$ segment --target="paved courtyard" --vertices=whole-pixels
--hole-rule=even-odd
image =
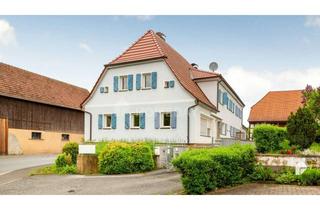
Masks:
[[[288,185],[268,184],[264,184],[252,183],[250,184],[246,184],[228,188],[222,189],[220,189],[216,191],[208,193],[208,194],[215,195],[320,195],[320,186],[306,186]]]

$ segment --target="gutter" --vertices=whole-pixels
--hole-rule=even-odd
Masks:
[[[89,111],[82,110],[86,113],[89,114],[90,118],[90,124],[89,122],[90,126],[90,131],[89,140],[92,141],[92,113],[88,112]]]
[[[198,100],[195,100],[195,104],[189,107],[188,106],[188,111],[187,116],[188,114],[187,121],[187,143],[189,146],[190,142],[190,110],[198,105],[199,101],[198,103]]]

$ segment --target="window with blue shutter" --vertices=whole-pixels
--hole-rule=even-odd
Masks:
[[[113,81],[114,92],[118,92],[119,88],[118,85],[119,81],[119,77],[118,76],[114,76]]]
[[[104,87],[100,87],[100,93],[104,93]]]
[[[159,112],[155,112],[154,117],[154,123],[155,129],[159,129],[160,127],[160,113]]]
[[[128,90],[131,91],[133,90],[133,75],[128,75]]]
[[[141,90],[141,74],[136,74],[136,90]]]
[[[117,120],[116,115],[114,112],[111,116],[111,119],[112,129],[116,129]]]
[[[152,89],[156,89],[157,87],[157,72],[152,72],[151,76],[152,84]]]
[[[172,88],[174,87],[175,81],[173,80],[172,79],[169,83],[169,87]]]
[[[226,92],[224,92],[223,95],[223,105],[227,105],[228,108],[228,100],[229,102],[228,96]]]
[[[130,115],[131,114],[127,113],[125,115],[125,129],[129,129],[130,127]]]
[[[173,111],[175,112],[171,112],[171,119],[170,124],[171,122],[171,128],[174,129],[176,128],[177,124],[177,112]]]
[[[143,129],[145,128],[145,113],[140,113],[139,116],[140,124],[140,128]]]
[[[103,127],[103,116],[104,115],[100,114],[98,116],[98,129],[102,129]]]

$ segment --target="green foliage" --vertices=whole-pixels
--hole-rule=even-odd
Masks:
[[[63,153],[70,154],[72,159],[72,163],[75,164],[77,163],[77,157],[79,149],[79,147],[78,143],[74,142],[70,142],[66,144],[65,144],[63,148]]]
[[[77,169],[76,165],[67,165],[65,166],[60,168],[56,168],[56,173],[58,173],[60,175],[72,174],[76,174],[77,173]]]
[[[248,176],[254,181],[269,181],[274,180],[274,173],[272,169],[268,167],[266,167],[260,164],[257,164],[254,168],[254,170],[252,174]]]
[[[294,171],[292,170],[286,170],[284,171],[278,175],[275,179],[276,183],[281,184],[290,184],[294,183],[298,181],[299,176],[295,175]]]
[[[261,153],[273,152],[277,151],[281,148],[280,144],[286,139],[287,133],[285,128],[280,127],[268,124],[260,124],[255,127],[253,132],[253,136],[256,146],[257,151]]]
[[[318,153],[320,153],[320,143],[318,143],[314,142],[314,144],[313,142],[309,149],[313,152]]]
[[[96,145],[96,154],[99,156],[102,151],[105,150],[106,146],[107,148],[108,142],[103,141],[101,142],[97,142]]]
[[[55,164],[57,168],[61,168],[68,165],[72,165],[72,158],[70,154],[69,154],[61,153],[63,154],[59,154],[56,159],[55,162]]]
[[[243,145],[235,144],[233,146],[205,149],[192,149],[182,153],[172,161],[173,165],[182,173],[182,181],[185,191],[189,194],[202,194],[210,190],[225,186],[238,184],[244,181],[247,176],[253,172],[255,161],[255,148],[251,145]]]
[[[318,127],[318,125],[314,117],[314,115],[309,108],[299,108],[295,114],[291,113],[291,115],[289,116],[287,125],[288,137],[291,143],[292,144],[297,145],[304,149],[309,147],[315,140],[316,138],[316,134]]]
[[[99,155],[99,169],[101,173],[106,174],[121,174],[143,172],[150,171],[155,167],[153,157],[153,151],[149,144],[141,142],[134,143],[118,142],[111,142],[107,144],[107,145]]]
[[[320,120],[320,105],[319,107],[320,101],[320,87],[316,88],[311,87],[313,86],[307,85],[304,91],[303,91],[305,107],[309,108],[314,115],[317,121],[319,122]]]
[[[320,185],[320,169],[308,168],[310,169],[305,170],[304,173],[301,174],[299,180],[301,185],[309,185],[307,186],[314,185]]]
[[[30,176],[37,175],[47,175],[56,174],[56,165],[54,164],[52,165],[40,168],[34,169],[36,170],[31,171]]]

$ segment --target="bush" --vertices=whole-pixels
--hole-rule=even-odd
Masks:
[[[77,173],[77,169],[76,165],[67,165],[65,166],[60,168],[56,168],[56,172],[61,175],[70,174],[75,174]]]
[[[313,152],[318,153],[320,153],[320,143],[314,143],[316,142],[312,143],[312,144],[309,149]]]
[[[206,149],[191,149],[180,154],[172,163],[182,174],[182,181],[185,191],[189,194],[202,194],[210,190],[229,185],[239,184],[239,183],[243,182],[246,177],[253,172],[255,161],[255,150],[253,146],[249,145],[240,145],[236,144],[231,146]]]
[[[318,127],[318,125],[316,121],[313,113],[307,108],[299,108],[295,114],[291,113],[291,115],[289,116],[287,125],[288,137],[291,143],[299,146],[303,149],[307,148],[315,141]]]
[[[287,170],[279,174],[279,176],[275,178],[276,183],[281,184],[290,184],[294,183],[298,181],[298,176],[296,175],[295,174],[292,170]]]
[[[274,152],[280,150],[281,146],[279,145],[286,139],[287,135],[286,129],[281,127],[276,126],[267,124],[260,124],[255,127],[253,132],[253,136],[256,146],[257,151],[261,153]]]
[[[256,181],[269,181],[274,180],[274,173],[272,169],[268,167],[266,167],[260,164],[257,164],[254,168],[254,169],[253,173],[249,176],[251,180]]]
[[[61,168],[68,165],[72,165],[72,159],[71,155],[63,153],[61,154],[59,154],[56,159],[55,161],[56,167]]]
[[[63,148],[63,153],[65,153],[71,155],[73,165],[74,164],[78,163],[77,162],[77,157],[79,149],[79,147],[78,143],[72,142],[68,142],[70,143],[65,144]]]
[[[305,170],[300,176],[299,180],[301,185],[320,185],[320,169],[308,168],[310,169]]]
[[[110,142],[105,148],[99,155],[99,169],[101,173],[108,174],[121,174],[143,172],[149,171],[154,168],[153,151],[149,145],[145,143],[137,143],[115,142]]]

